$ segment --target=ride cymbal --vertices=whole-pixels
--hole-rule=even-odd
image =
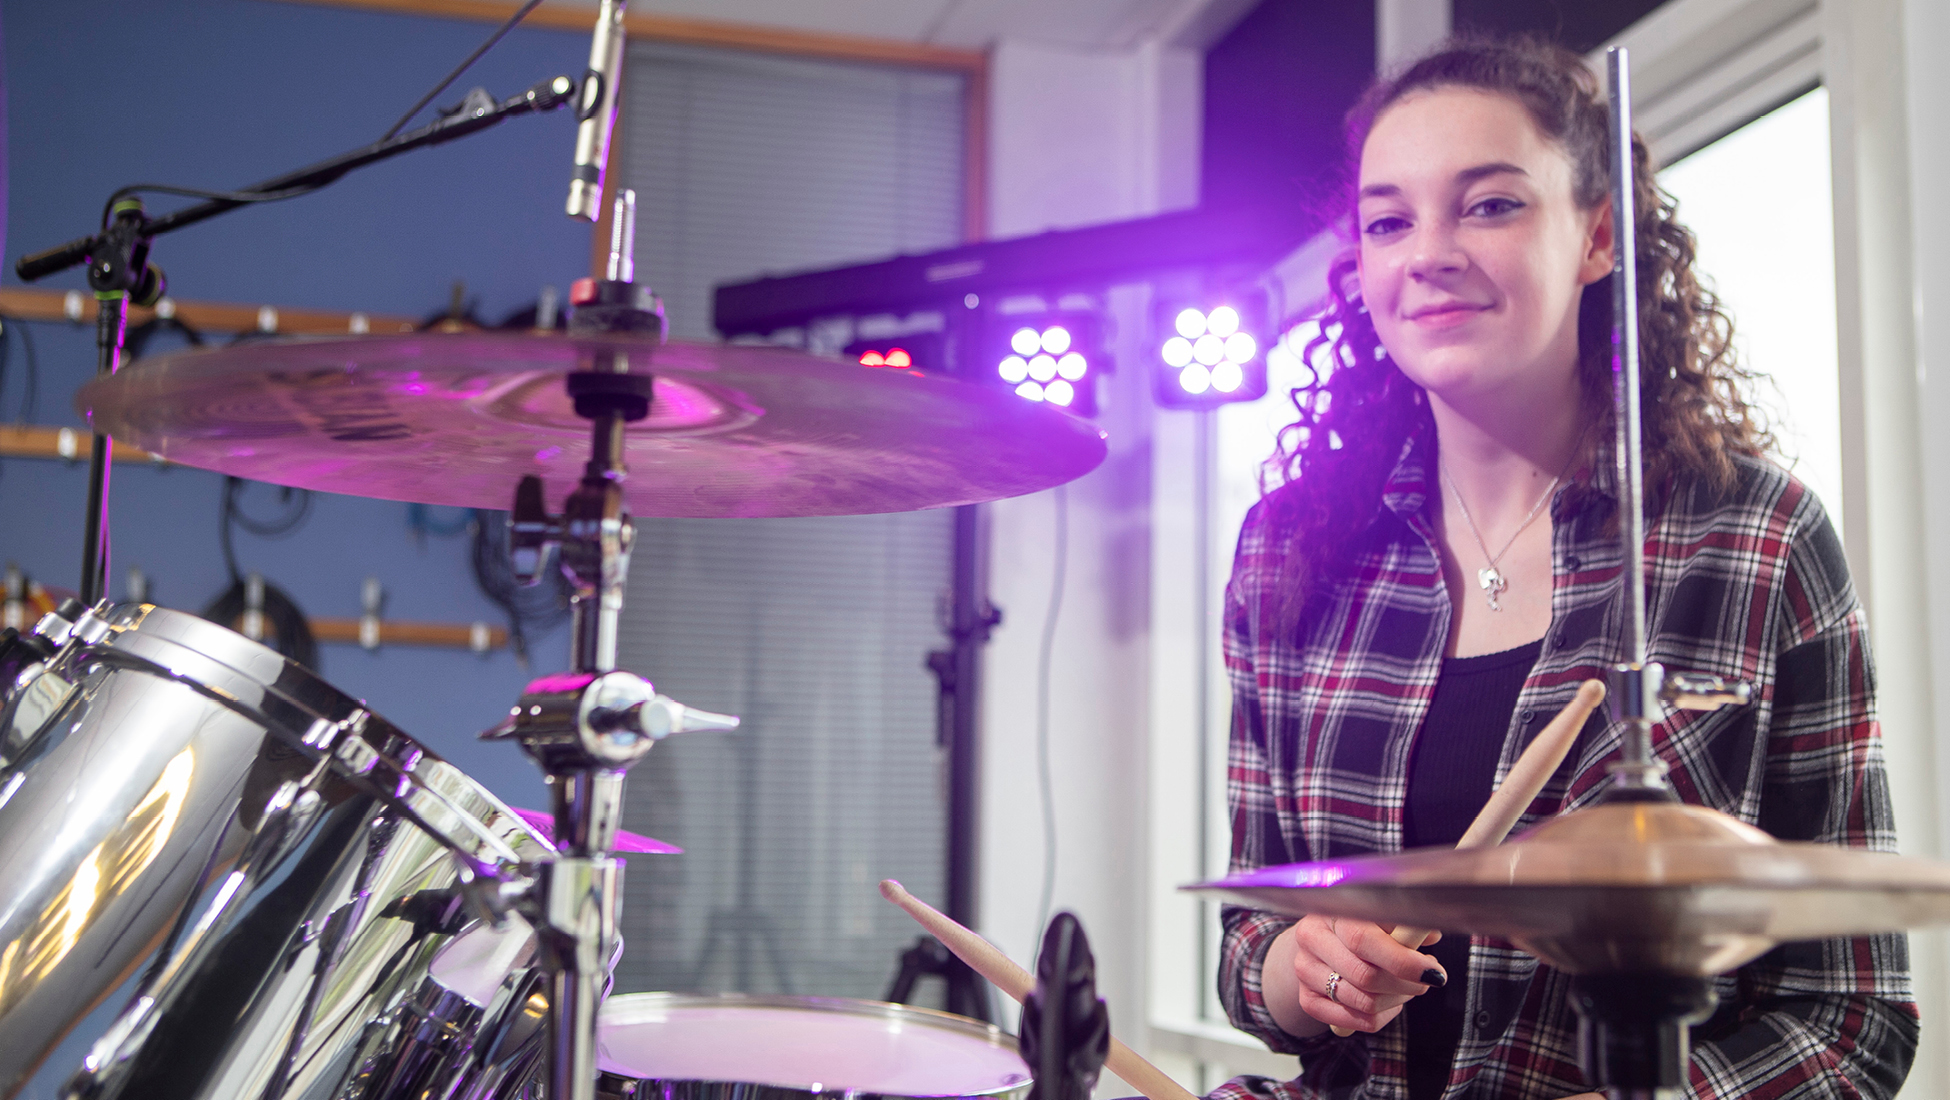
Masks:
[[[589,423],[574,413],[563,378],[597,350],[627,354],[632,372],[655,376],[651,415],[627,428],[628,502],[636,515],[682,517],[835,515],[896,512],[993,500],[1056,486],[1094,469],[1107,453],[1102,432],[1088,422],[993,387],[825,360],[785,349],[519,333],[422,334],[268,341],[148,357],[81,388],[76,406],[98,429],[179,463],[281,485],[429,504],[505,509],[521,476],[542,476],[551,499],[580,477],[589,453]]]

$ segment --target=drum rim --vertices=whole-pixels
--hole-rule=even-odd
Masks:
[[[677,1008],[757,1008],[810,1009],[852,1015],[903,1020],[942,1028],[989,1041],[996,1046],[1015,1051],[1019,1049],[1017,1039],[994,1024],[935,1009],[878,1000],[807,995],[736,993],[697,994],[660,991],[612,994],[599,1009],[598,1024],[612,1023],[624,1025],[646,1021],[611,1018],[618,1014],[655,1005]]]
[[[356,783],[360,777],[346,774],[337,751],[339,740],[360,740],[411,786],[443,803],[454,816],[472,823],[470,840],[457,839],[433,823],[424,821],[404,793],[387,785],[367,784],[383,803],[399,809],[456,853],[476,859],[489,854],[498,862],[516,863],[523,859],[509,830],[543,853],[555,853],[555,845],[483,784],[358,699],[338,689],[321,676],[255,640],[189,612],[143,603],[127,602],[110,606],[95,616],[111,629],[95,642],[78,639],[56,659],[64,663],[109,654],[115,662],[132,662],[189,687],[266,728],[267,732],[311,757],[331,760],[333,769]],[[314,719],[310,725],[343,723],[359,715],[361,726],[330,744],[313,744],[306,729],[297,728],[290,720],[159,662],[153,655],[133,651],[117,641],[130,634],[145,644],[179,648],[256,687],[282,705]],[[278,662],[279,674],[269,679],[239,666],[237,646],[246,656]],[[487,806],[492,818],[462,804],[441,787],[456,783]]]
[[[877,1000],[801,995],[734,993],[700,994],[655,991],[612,995],[598,1008],[598,1031],[606,1024],[626,1025],[651,1021],[612,1018],[656,1005],[671,1008],[761,1008],[826,1011],[846,1015],[895,1020],[961,1034],[1020,1055],[1017,1039],[998,1026],[944,1011]],[[798,1097],[852,1096],[876,1097],[893,1095],[859,1091],[830,1089],[820,1092],[796,1086],[761,1085],[755,1096]],[[670,1085],[750,1085],[733,1079],[702,1079],[641,1076],[604,1069],[604,1076],[627,1081],[656,1081]],[[1032,1084],[1032,1073],[1025,1064],[1023,1081],[979,1091],[952,1094],[959,1096],[1004,1097],[1023,1092]],[[917,1094],[902,1094],[902,1100],[932,1100]]]

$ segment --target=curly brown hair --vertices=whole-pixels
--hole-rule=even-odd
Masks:
[[[1329,356],[1310,383],[1291,391],[1298,418],[1279,433],[1277,450],[1266,466],[1268,516],[1286,547],[1282,586],[1296,616],[1316,581],[1331,578],[1351,562],[1377,508],[1383,485],[1411,437],[1434,428],[1425,392],[1389,359],[1355,287],[1356,245],[1350,243],[1330,266],[1328,304],[1319,318],[1321,332],[1302,357],[1312,365]],[[1676,218],[1676,203],[1656,183],[1648,149],[1634,133],[1633,155],[1645,477],[1654,496],[1685,474],[1724,488],[1736,477],[1731,454],[1759,455],[1773,447],[1773,436],[1745,394],[1756,378],[1735,360],[1730,318],[1695,273],[1695,237]],[[1354,176],[1367,135],[1382,112],[1412,93],[1451,87],[1476,89],[1509,96],[1523,105],[1540,131],[1572,159],[1574,200],[1587,211],[1609,201],[1609,113],[1596,75],[1572,52],[1536,39],[1460,38],[1444,44],[1393,78],[1375,83],[1346,118],[1348,181],[1339,200],[1344,212],[1353,209]],[[1584,460],[1615,432],[1611,395],[1611,274],[1584,289],[1578,317],[1579,373],[1587,421]]]

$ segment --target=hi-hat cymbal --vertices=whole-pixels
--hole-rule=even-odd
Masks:
[[[521,476],[541,475],[551,499],[580,477],[589,453],[589,423],[574,414],[562,377],[596,349],[627,354],[633,371],[656,377],[651,414],[627,429],[628,499],[636,515],[684,517],[833,515],[895,512],[986,501],[1049,488],[1088,473],[1107,453],[1102,433],[1090,423],[996,388],[836,362],[778,348],[674,342],[664,344],[525,333],[430,334],[283,340],[186,351],[143,359],[81,389],[76,404],[97,428],[176,462],[280,485],[431,504],[505,509]]]
[[[1555,818],[1498,847],[1464,850],[1422,850],[1393,855],[1268,867],[1185,888],[1290,916],[1318,914],[1501,937],[1568,974],[1657,971],[1707,976],[1732,969],[1782,942],[1881,933],[1950,921],[1950,863],[1828,845],[1784,843],[1717,811],[1668,803],[1608,804]]]

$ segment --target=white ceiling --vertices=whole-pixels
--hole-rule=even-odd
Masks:
[[[1125,50],[1157,38],[1182,46],[1203,47],[1217,39],[1253,6],[1254,0],[629,0],[630,11],[811,32],[891,39],[966,49],[985,49],[1002,38],[1023,39],[1087,49]],[[550,8],[595,8],[599,0],[547,0]]]

